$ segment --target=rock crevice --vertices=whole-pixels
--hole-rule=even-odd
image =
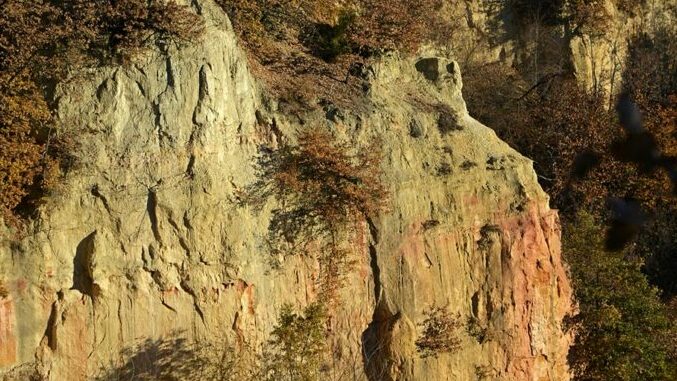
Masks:
[[[208,19],[206,37],[192,46],[150,54],[132,68],[96,69],[89,78],[65,83],[58,88],[57,116],[79,133],[81,141],[76,155],[82,164],[68,176],[64,191],[49,199],[32,234],[17,242],[0,242],[0,278],[7,280],[10,297],[0,298],[0,375],[19,380],[29,367],[49,380],[88,380],[126,361],[142,343],[180,338],[193,342],[264,343],[285,302],[300,308],[316,299],[317,263],[308,258],[291,256],[275,269],[265,248],[271,209],[256,212],[238,202],[238,191],[254,181],[258,144],[290,138],[307,125],[329,126],[338,137],[360,148],[377,138],[383,142],[382,175],[391,196],[388,210],[364,226],[365,245],[355,245],[356,263],[338,297],[342,302],[332,319],[333,345],[361,360],[354,368],[370,380],[476,380],[478,369],[486,369],[494,380],[569,380],[565,357],[570,339],[562,332],[562,319],[570,309],[570,290],[560,256],[558,221],[538,183],[531,162],[499,140],[493,132],[469,116],[461,95],[462,82],[458,64],[444,57],[429,56],[413,59],[387,55],[369,67],[369,104],[358,111],[343,110],[333,123],[321,107],[300,117],[286,115],[262,95],[225,15],[211,0],[192,0]],[[476,317],[486,334],[483,341],[462,333],[460,350],[431,359],[421,359],[414,346],[426,309],[443,306],[462,318]],[[422,109],[406,95],[410,90],[434,108]],[[440,176],[437,166],[442,161],[447,169]],[[441,129],[441,111],[448,114]]]

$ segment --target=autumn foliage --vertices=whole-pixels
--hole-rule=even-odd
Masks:
[[[425,312],[425,319],[420,325],[422,331],[415,343],[421,357],[436,357],[443,353],[453,353],[457,351],[461,348],[461,341],[459,337],[459,333],[463,325],[460,318],[451,314],[446,308],[436,307]]]
[[[406,1],[352,0],[336,1],[316,0],[217,0],[229,16],[250,57],[250,62],[258,77],[264,80],[270,92],[289,103],[301,103],[304,108],[316,106],[318,100],[326,99],[346,107],[355,106],[354,100],[362,94],[363,74],[360,69],[368,59],[386,52],[398,51],[406,53],[413,53],[425,44],[444,44],[451,34],[452,29],[444,16],[445,2],[441,0]]]
[[[674,379],[675,345],[675,329],[668,319],[675,314],[677,287],[674,278],[677,262],[674,252],[677,242],[677,224],[673,183],[666,168],[646,168],[622,157],[614,147],[626,136],[614,107],[617,97],[596,86],[591,91],[579,85],[568,64],[536,70],[536,74],[498,64],[466,67],[464,78],[464,94],[471,114],[495,129],[500,137],[533,160],[540,183],[552,197],[553,205],[560,210],[566,231],[563,241],[567,261],[570,265],[579,313],[568,321],[577,336],[570,352],[570,365],[577,380],[661,380]],[[622,90],[629,96],[641,111],[643,127],[656,143],[657,149],[664,158],[677,157],[677,96],[677,47],[672,26],[662,27],[657,23],[651,34],[641,33],[630,39],[629,54],[624,64]],[[611,216],[607,201],[611,197],[637,199],[648,220],[636,229],[640,232],[623,253],[609,253],[600,247],[605,233],[604,221]],[[577,28],[574,33],[598,33],[593,29],[606,25],[597,21],[600,1],[567,1],[571,18],[554,21]],[[577,170],[581,156],[594,151],[596,158],[594,168],[583,175]],[[561,53],[539,46],[537,54],[542,61]],[[623,12],[633,12],[640,2],[617,1]]]
[[[273,212],[269,228],[269,241],[273,252],[284,254],[315,254],[322,265],[320,291],[327,296],[333,296],[350,264],[349,255],[352,249],[346,246],[369,218],[376,217],[386,206],[387,192],[381,177],[381,156],[380,141],[375,141],[366,147],[356,150],[346,143],[338,141],[330,132],[318,129],[311,129],[300,133],[297,145],[285,144],[274,150],[263,148],[258,165],[258,180],[249,186],[244,198],[246,204],[262,207],[271,198],[277,200],[279,206]]]
[[[369,217],[375,216],[384,206],[386,195],[385,187],[380,178],[380,168],[381,152],[377,141],[352,155],[350,145],[338,141],[328,132],[316,128],[299,134],[298,145],[285,145],[275,150],[264,149],[259,164],[259,180],[250,187],[250,200],[259,203],[272,196],[280,202],[281,208],[276,211],[272,224],[272,231],[278,236],[288,242],[297,241],[307,242],[311,238],[333,234],[338,226],[355,223]]]
[[[49,102],[55,84],[84,66],[127,62],[153,43],[163,42],[166,47],[168,43],[194,39],[202,33],[204,25],[200,17],[174,2],[135,0],[41,0],[35,1],[7,0],[0,2],[0,184],[0,215],[7,221],[16,223],[18,212],[25,213],[55,180],[68,154],[68,140],[52,118]]]

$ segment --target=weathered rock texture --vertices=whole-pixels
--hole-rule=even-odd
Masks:
[[[591,91],[603,91],[615,96],[619,92],[622,85],[622,75],[626,67],[626,61],[631,38],[639,33],[645,33],[652,35],[669,32],[674,33],[675,17],[677,17],[677,1],[673,0],[655,1],[648,1],[633,14],[627,14],[617,9],[612,1],[606,0],[605,7],[611,20],[608,26],[597,33],[590,33],[574,36],[569,41],[571,62],[578,80]]]
[[[534,20],[521,20],[511,7],[508,1],[464,0],[450,3],[447,17],[454,21],[454,38],[450,45],[450,54],[465,67],[498,63],[517,67],[532,74],[534,84],[545,75],[561,70],[572,70],[578,82],[588,90],[609,94],[611,100],[621,89],[628,51],[634,36],[641,32],[649,35],[674,34],[677,14],[677,0],[647,0],[631,14],[617,8],[618,1],[604,0],[603,5],[609,17],[609,23],[602,27],[584,29],[574,32],[571,26],[561,25],[556,33],[547,33],[544,27]]]
[[[61,86],[57,102],[59,119],[79,137],[78,164],[59,194],[49,198],[31,235],[19,241],[4,240],[0,245],[0,278],[4,278],[11,295],[0,301],[0,368],[18,380],[35,371],[50,381],[92,379],[106,368],[124,363],[143,339],[169,340],[180,337],[204,343],[219,338],[253,343],[265,341],[284,302],[302,306],[315,299],[319,264],[298,256],[285,259],[279,269],[272,268],[264,243],[271,208],[259,213],[238,204],[237,194],[254,180],[254,165],[258,144],[293,136],[303,126],[326,123],[339,137],[361,146],[380,136],[384,146],[383,175],[392,195],[389,210],[365,229],[353,254],[357,264],[342,292],[342,303],[332,320],[335,343],[352,368],[374,380],[568,380],[565,357],[570,339],[562,332],[562,319],[570,309],[571,293],[560,255],[558,218],[537,182],[531,162],[499,140],[492,131],[468,116],[461,94],[461,77],[457,63],[440,58],[413,60],[387,56],[371,68],[369,103],[362,112],[345,111],[330,121],[322,111],[292,116],[279,113],[274,102],[263,100],[224,14],[210,0],[193,1],[210,25],[204,40],[166,55],[152,54],[131,67],[96,70]],[[459,331],[462,344],[460,351],[422,360],[414,346],[426,309],[442,305],[483,332],[483,338]]]

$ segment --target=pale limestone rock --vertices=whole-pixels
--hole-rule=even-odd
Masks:
[[[663,28],[669,28],[674,35],[675,29],[675,17],[677,17],[677,0],[650,1],[638,11],[636,15],[628,15],[616,9],[612,0],[606,0],[604,4],[611,20],[610,25],[603,30],[593,34],[589,33],[572,37],[569,43],[572,67],[579,83],[591,91],[600,91],[615,96],[621,90],[623,73],[630,43],[630,38],[641,32],[651,35],[657,33]]]
[[[195,1],[210,26],[204,40],[166,55],[151,54],[131,67],[95,70],[60,87],[57,116],[78,135],[80,165],[72,171],[62,192],[50,198],[32,234],[18,242],[0,242],[0,275],[8,280],[11,297],[0,304],[0,340],[16,350],[1,350],[0,367],[15,380],[33,370],[51,381],[93,379],[101,370],[128,360],[121,352],[148,338],[166,340],[182,337],[204,343],[218,339],[259,343],[265,341],[284,302],[300,307],[316,299],[317,263],[307,258],[289,257],[275,270],[263,244],[272,205],[260,212],[238,205],[237,193],[253,181],[257,145],[275,141],[281,133],[292,139],[301,126],[262,98],[223,12],[210,0]],[[537,182],[531,162],[499,140],[493,131],[468,116],[461,94],[461,75],[457,63],[437,56],[414,61],[390,55],[374,65],[369,110],[358,113],[344,111],[341,124],[328,120],[324,112],[308,112],[304,124],[326,124],[341,138],[361,147],[378,137],[384,142],[383,175],[392,196],[388,211],[358,231],[352,256],[358,261],[341,294],[343,302],[332,320],[333,339],[354,371],[373,380],[475,380],[480,372],[495,380],[567,380],[566,353],[570,342],[560,323],[570,308],[571,291],[560,256],[558,218]],[[414,345],[426,310],[433,306],[445,306],[465,319],[473,318],[489,333],[482,343],[463,331],[461,351],[421,360]],[[440,104],[451,116],[455,128],[440,128]],[[412,122],[419,127],[414,138],[411,133]]]

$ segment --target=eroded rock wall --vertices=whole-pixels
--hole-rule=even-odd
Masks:
[[[570,308],[571,293],[560,255],[558,218],[538,184],[531,162],[499,140],[491,130],[468,116],[461,94],[462,84],[459,65],[439,56],[415,60],[387,56],[371,67],[366,107],[330,117],[319,110],[302,115],[283,115],[273,101],[263,98],[224,13],[210,0],[193,1],[209,28],[202,42],[164,55],[153,53],[130,67],[93,70],[59,87],[58,118],[78,137],[78,165],[67,177],[67,184],[47,202],[27,238],[12,240],[6,232],[0,247],[0,273],[11,295],[0,300],[0,376],[22,380],[33,372],[48,380],[90,380],[139,356],[140,344],[174,340],[178,337],[201,343],[217,341],[260,343],[266,340],[284,303],[302,306],[315,300],[319,265],[309,258],[288,257],[275,269],[264,245],[272,205],[259,212],[238,203],[238,194],[254,180],[257,145],[292,136],[300,129],[312,124],[327,125],[340,137],[360,147],[379,137],[384,147],[383,175],[392,197],[388,211],[361,229],[353,255],[356,264],[341,292],[342,301],[331,322],[335,345],[359,376],[375,380],[568,380],[565,357],[569,342],[560,323]],[[444,306],[485,333],[481,339],[463,330],[460,351],[423,360],[416,351],[415,343],[426,309]],[[175,372],[184,380],[197,377],[174,357],[170,363],[159,358],[164,352],[158,348],[144,354],[144,361]]]
[[[633,39],[642,33],[652,36],[674,34],[677,15],[677,0],[646,0],[629,10],[619,9],[617,0],[603,0],[603,8],[607,18],[603,25],[594,24],[577,30],[575,25],[561,25],[555,28],[540,25],[536,16],[525,17],[516,13],[508,1],[465,0],[448,3],[447,16],[452,20],[455,28],[453,41],[449,45],[451,55],[465,67],[481,66],[491,63],[497,63],[516,68],[532,83],[536,83],[546,75],[560,71],[573,73],[581,86],[589,91],[608,94],[610,102],[622,89],[624,71]]]

